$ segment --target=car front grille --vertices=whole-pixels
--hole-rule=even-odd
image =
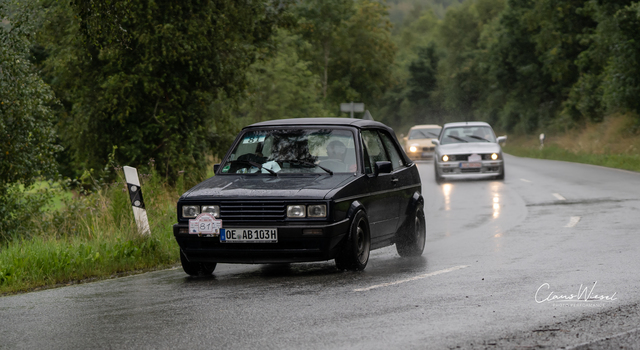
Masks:
[[[449,155],[452,161],[467,161],[470,155],[472,154],[458,154],[454,155]],[[487,153],[489,154],[478,154],[480,155],[482,160],[491,160],[491,153]]]
[[[429,151],[433,151],[434,149],[434,147],[424,147],[423,146],[422,151],[426,152]]]
[[[461,173],[479,173],[481,172],[481,168],[464,168],[460,169]]]
[[[223,221],[232,222],[272,221],[281,221],[285,219],[286,213],[286,207],[284,202],[279,201],[245,202],[241,201],[237,202],[224,202],[220,203],[220,217]]]

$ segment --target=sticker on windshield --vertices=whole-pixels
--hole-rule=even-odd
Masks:
[[[263,142],[265,138],[265,135],[248,135],[246,136],[245,136],[242,142],[244,144],[250,144],[254,143]]]

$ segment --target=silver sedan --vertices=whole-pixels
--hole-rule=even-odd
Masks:
[[[500,143],[506,141],[506,136],[496,137],[494,132],[490,125],[484,122],[460,122],[445,124],[439,138],[431,141],[436,145],[434,166],[435,170],[435,178],[438,183],[450,179],[463,178],[478,179],[487,178],[504,179],[505,175],[504,160]]]

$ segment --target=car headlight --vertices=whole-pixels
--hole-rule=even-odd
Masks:
[[[499,155],[495,153],[493,153],[492,155],[491,153],[491,158],[492,160],[496,160],[499,159]]]
[[[417,151],[417,147],[412,145],[412,147],[411,145],[409,149],[410,151],[411,152],[415,152]]]
[[[448,159],[450,159],[448,155],[443,155],[441,159],[442,159],[442,161],[446,162],[450,160]]]
[[[194,218],[200,214],[200,207],[197,205],[186,205],[182,206],[182,216],[185,218]]]
[[[318,218],[319,217],[326,217],[327,212],[326,207],[327,206],[323,204],[321,205],[309,205],[307,208],[307,213],[308,217]]]
[[[305,205],[288,205],[287,208],[287,217],[292,218],[304,218],[306,215],[306,210]]]
[[[202,212],[205,213],[205,212],[208,213],[212,214],[215,218],[219,218],[220,216],[220,209],[218,205],[208,205],[204,206],[203,204],[202,208]]]

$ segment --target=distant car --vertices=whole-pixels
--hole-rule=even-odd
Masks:
[[[434,166],[436,182],[440,183],[445,180],[459,178],[486,178],[505,179],[505,166],[500,143],[506,141],[506,136],[496,137],[490,125],[484,122],[460,122],[445,124],[438,139],[432,141],[436,145]]]
[[[433,159],[434,153],[434,146],[431,141],[433,139],[438,137],[442,128],[440,125],[414,125],[409,131],[407,136],[403,138],[405,151],[411,160],[418,160]]]
[[[379,122],[346,118],[305,118],[262,122],[245,127],[239,134],[221,163],[215,166],[215,175],[185,192],[177,203],[178,223],[173,226],[174,235],[179,245],[182,267],[188,275],[212,274],[217,263],[284,263],[334,260],[338,269],[363,270],[367,264],[371,250],[395,244],[399,256],[417,256],[422,255],[426,239],[426,226],[420,176],[416,165],[407,158],[390,128]]]

